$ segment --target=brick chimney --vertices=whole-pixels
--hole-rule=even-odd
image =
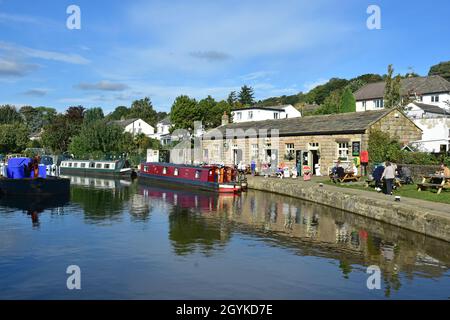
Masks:
[[[222,117],[222,126],[229,124],[229,117],[225,111]]]

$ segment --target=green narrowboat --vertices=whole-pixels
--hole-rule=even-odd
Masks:
[[[130,165],[128,160],[121,159],[119,160],[75,160],[65,160],[61,162],[59,170],[61,174],[88,176],[131,176],[132,172]]]

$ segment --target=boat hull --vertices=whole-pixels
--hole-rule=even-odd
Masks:
[[[141,183],[148,183],[157,182],[167,184],[169,184],[180,187],[196,187],[200,190],[213,191],[223,193],[237,193],[241,191],[241,187],[237,184],[221,184],[213,182],[197,181],[177,178],[173,177],[154,175],[138,172],[138,178]]]
[[[60,174],[74,175],[81,176],[86,176],[109,177],[118,177],[118,176],[122,177],[131,176],[132,174],[132,170],[130,169],[123,170],[119,171],[119,170],[96,169],[92,169],[72,168],[67,168],[61,167],[60,170]]]
[[[0,194],[7,195],[51,195],[66,194],[70,193],[70,180],[61,178],[49,177],[45,179],[40,178],[34,179],[16,179],[0,178]]]

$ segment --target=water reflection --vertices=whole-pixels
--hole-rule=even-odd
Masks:
[[[129,179],[110,179],[89,177],[73,176],[65,176],[71,179],[71,201],[83,207],[85,219],[93,222],[118,221],[123,217],[123,212],[128,211],[133,221],[148,221],[152,207],[136,192],[136,184]]]
[[[401,288],[399,273],[403,272],[408,280],[415,277],[436,278],[444,276],[450,263],[450,254],[448,243],[335,209],[263,192],[250,191],[239,197],[222,196],[210,193],[164,189],[157,187],[140,186],[140,193],[146,198],[162,201],[172,206],[169,215],[169,236],[176,254],[185,255],[198,251],[210,255],[224,247],[230,239],[234,231],[255,237],[273,246],[289,248],[299,255],[321,257],[335,260],[342,273],[343,278],[348,279],[351,273],[358,267],[361,271],[361,266],[378,265],[382,271],[385,284],[385,296],[390,297],[392,290],[397,291]]]
[[[64,210],[64,206],[68,204],[70,200],[70,196],[67,194],[62,194],[57,197],[47,196],[37,196],[33,195],[24,197],[25,196],[0,196],[0,206],[6,208],[14,210],[19,210],[27,213],[31,220],[33,227],[37,228],[40,226],[40,222],[39,215],[47,210],[52,214],[62,214]]]

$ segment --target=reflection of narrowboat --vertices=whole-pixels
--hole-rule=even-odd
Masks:
[[[69,194],[70,190],[70,180],[56,177],[47,177],[46,166],[42,164],[33,163],[31,159],[27,158],[10,158],[8,163],[4,177],[0,178],[0,194],[7,195],[25,195],[29,196],[34,195],[46,195]],[[31,169],[35,165],[35,169]]]
[[[202,190],[208,190],[217,191],[223,193],[237,193],[241,191],[241,186],[237,179],[238,175],[235,169],[230,167],[204,166],[194,166],[163,163],[144,163],[140,165],[138,176],[142,180],[153,180],[180,185],[195,186]]]
[[[81,176],[67,175],[60,176],[71,180],[70,181],[72,186],[78,186],[96,189],[108,189],[112,190],[130,186],[133,182],[129,179],[109,179],[94,177]]]
[[[65,160],[61,162],[60,169],[60,174],[79,175],[89,175],[112,176],[131,176],[132,170],[128,161],[128,160],[121,159],[121,160],[104,161],[88,160]]]

